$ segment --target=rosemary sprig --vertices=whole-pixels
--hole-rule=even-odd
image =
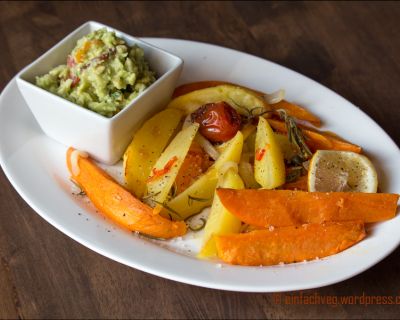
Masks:
[[[147,195],[142,197],[143,202],[144,201],[152,198],[160,194],[162,192],[158,191],[160,192],[149,194]]]
[[[153,202],[161,206],[166,210],[175,215],[181,219],[182,219],[182,217],[178,212],[171,208],[164,202],[163,203],[155,200],[150,200]]]
[[[275,111],[273,110],[266,110],[262,107],[256,107],[249,109],[245,107],[244,107],[235,101],[234,99],[230,98],[237,108],[242,109],[245,114],[244,116],[246,121],[248,122],[252,120],[252,119],[263,115],[267,113],[271,113]],[[259,113],[254,112],[259,109]]]
[[[198,226],[194,227],[189,224],[188,223],[188,228],[191,230],[196,232],[201,230],[205,227],[206,223],[206,219],[202,218],[199,219],[202,221],[202,224]]]
[[[301,129],[297,125],[293,117],[289,116],[286,111],[282,109],[278,109],[277,111],[281,119],[285,121],[285,123],[288,133],[288,138],[291,143],[296,146],[300,153],[299,155],[304,159],[303,161],[307,160],[307,159],[311,158],[312,154],[305,142],[306,139]]]
[[[287,172],[286,177],[286,183],[293,182],[297,180],[301,175],[303,171],[303,167],[299,166],[295,167],[293,167]]]
[[[189,195],[188,196],[188,206],[192,206],[194,200],[195,201],[202,202],[206,202],[212,199],[208,198],[202,198],[196,197]]]
[[[201,213],[199,212],[198,212],[191,215],[184,219],[189,229],[193,231],[199,231],[201,230],[205,227],[206,223],[206,219],[202,218],[199,219],[203,222],[202,225],[196,227],[192,227],[190,224],[190,221],[191,219]]]
[[[168,239],[157,237],[156,237],[146,234],[136,231],[133,231],[134,234],[138,234],[139,236],[153,240],[157,240],[164,241]]]
[[[168,197],[170,199],[174,198],[177,194],[178,188],[176,181],[175,180],[170,190]]]
[[[84,190],[82,188],[77,182],[70,178],[70,181],[80,190],[79,193],[72,193],[72,194],[80,196],[85,196],[86,194]]]

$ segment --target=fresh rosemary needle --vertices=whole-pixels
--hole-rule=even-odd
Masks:
[[[297,125],[293,117],[289,116],[286,111],[282,109],[278,109],[277,111],[280,117],[285,123],[287,130],[288,134],[288,138],[291,143],[296,146],[299,151],[301,157],[304,161],[312,157],[312,153],[305,142],[306,139],[301,129]]]

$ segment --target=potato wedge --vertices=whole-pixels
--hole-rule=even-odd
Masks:
[[[178,219],[184,219],[194,214],[211,205],[213,200],[215,188],[216,188],[218,180],[218,172],[224,163],[231,161],[238,163],[241,155],[243,144],[243,136],[240,131],[228,143],[228,145],[220,155],[217,161],[208,169],[206,173],[202,176],[184,191],[167,203],[168,211],[165,207],[162,212],[165,214],[170,210],[171,215],[176,211],[179,215]],[[200,201],[192,201],[193,198],[203,199]]]
[[[213,257],[217,255],[217,251],[214,238],[214,235],[221,235],[239,233],[241,228],[241,221],[235,216],[225,209],[218,197],[219,196],[214,196],[210,214],[207,220],[203,237],[203,245],[198,257],[203,258]],[[244,185],[242,180],[238,174],[233,169],[229,169],[225,174],[220,185],[219,186],[224,188],[243,189]]]
[[[147,180],[147,197],[156,203],[161,204],[167,200],[168,194],[173,184],[181,166],[187,154],[199,127],[198,123],[195,123],[179,132],[164,151],[152,169],[150,175]]]
[[[217,86],[224,85],[228,85],[237,86],[250,91],[256,95],[263,99],[265,98],[265,93],[236,84],[231,83],[222,81],[217,81],[213,80],[211,81],[203,81],[184,84],[176,88],[173,94],[173,98],[175,98],[194,91]],[[280,100],[282,101],[270,105],[271,109],[274,110],[284,109],[289,115],[294,117],[300,120],[309,122],[315,126],[320,127],[321,125],[321,120],[313,114],[307,110],[293,103],[284,100]]]
[[[297,153],[295,148],[296,148],[289,140],[287,136],[287,135],[282,134],[275,132],[274,133],[274,137],[282,152],[284,159],[289,160],[291,160],[296,154]]]
[[[176,109],[167,109],[158,113],[144,123],[140,129],[135,134],[131,143],[126,150],[123,157],[123,169],[126,187],[130,191],[137,197],[140,198],[146,193],[146,181],[150,174],[151,170],[170,140],[173,134],[176,130],[183,116],[183,112]]]
[[[271,110],[270,106],[259,96],[252,91],[235,85],[226,84],[194,91],[178,97],[174,99],[168,104],[167,108],[176,108],[184,111],[186,115],[193,112],[203,105],[209,103],[223,101],[227,102],[230,105],[239,113],[247,116],[251,114],[256,115],[266,111]]]
[[[281,186],[285,183],[285,166],[282,152],[276,140],[272,130],[266,119],[260,117],[257,129],[255,145],[255,152],[254,173],[256,181],[264,188],[271,189]]]

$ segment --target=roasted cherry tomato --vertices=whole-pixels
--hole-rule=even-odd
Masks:
[[[200,124],[199,132],[207,139],[213,142],[224,142],[229,140],[235,136],[241,125],[241,120],[240,116],[235,109],[225,102],[218,102],[214,103],[209,103],[202,106],[194,112],[191,116],[192,121]]]

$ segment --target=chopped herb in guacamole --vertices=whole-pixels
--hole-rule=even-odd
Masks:
[[[145,58],[143,49],[136,45],[129,47],[123,39],[117,37],[114,32],[110,32],[103,28],[89,34],[78,41],[76,46],[67,58],[66,64],[55,67],[49,73],[42,76],[36,77],[36,84],[42,88],[107,117],[111,117],[123,109],[134,98],[155,81],[155,74],[150,68]]]

